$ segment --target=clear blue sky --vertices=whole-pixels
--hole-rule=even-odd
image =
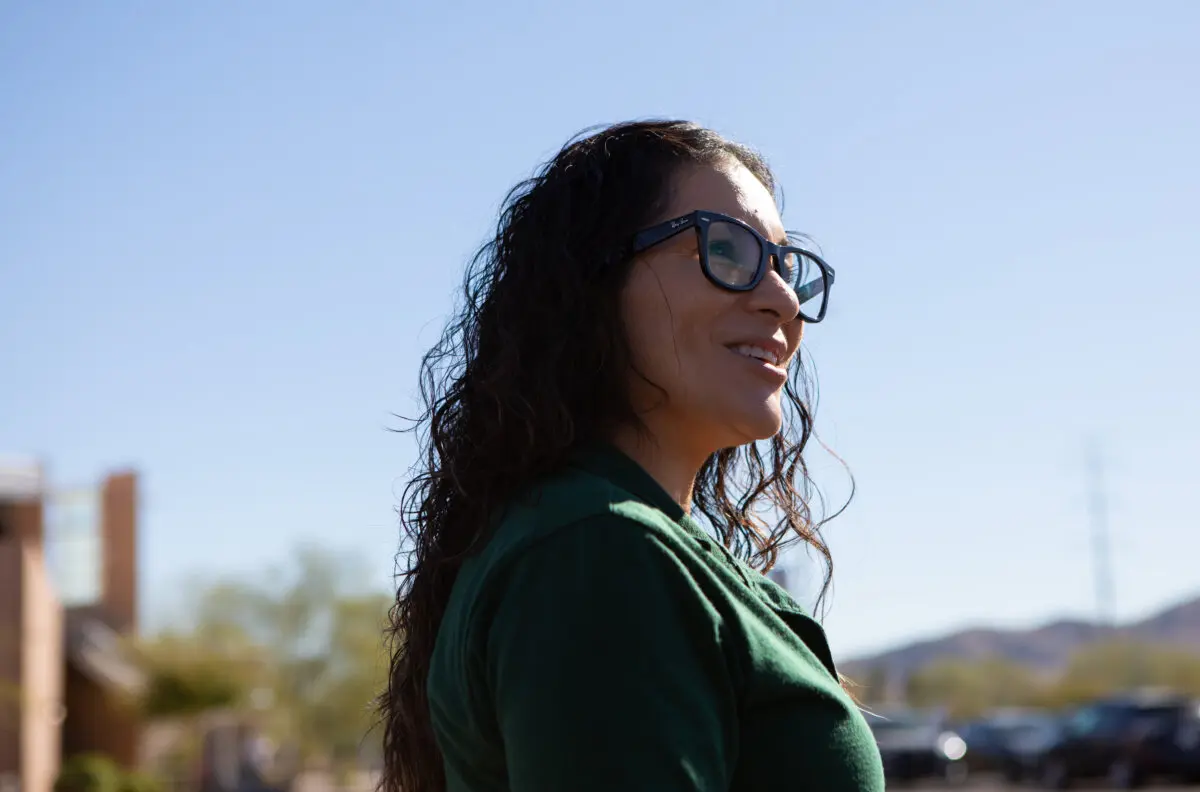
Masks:
[[[835,649],[849,654],[968,624],[1029,624],[1053,615],[1093,612],[1083,445],[1098,436],[1107,456],[1119,615],[1129,619],[1200,591],[1200,531],[1195,500],[1200,421],[1196,307],[1200,291],[1200,2],[1174,1],[763,3],[312,3],[5,3],[0,21],[0,449],[41,456],[57,486],[87,483],[112,466],[134,465],[144,473],[144,607],[160,625],[186,598],[193,573],[256,570],[285,559],[300,540],[359,552],[386,586],[398,537],[394,507],[415,447],[386,428],[412,409],[417,359],[447,315],[464,261],[488,231],[503,193],[581,127],[637,116],[692,117],[765,151],[785,186],[787,224],[814,235],[840,275],[830,319],[808,335],[823,387],[817,426],[857,476],[858,498],[828,529],[838,568],[828,625]],[[845,483],[818,453],[813,461],[835,499]]]

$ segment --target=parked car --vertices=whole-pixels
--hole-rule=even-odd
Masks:
[[[1009,758],[1002,772],[1007,781],[1015,783],[1038,778],[1038,763],[1052,745],[1061,740],[1067,723],[1074,714],[1072,710],[1055,713],[1048,713],[1041,727],[1015,733],[1010,739],[1008,748]]]
[[[1051,713],[1035,710],[1011,710],[997,712],[983,718],[965,723],[954,729],[966,741],[967,751],[965,759],[971,775],[991,773],[1001,775],[1010,782],[1019,781],[1025,774],[1026,756],[1047,743],[1057,733],[1058,719]]]
[[[944,717],[939,714],[914,711],[901,711],[892,713],[868,716],[868,721],[875,736],[883,761],[885,775],[889,782],[906,782],[939,780],[954,784],[964,783],[969,775],[967,764],[964,760],[967,752],[966,741],[949,727]]]
[[[1062,725],[1055,736],[1026,758],[1026,770],[1042,787],[1062,789],[1076,780],[1105,778],[1115,788],[1134,788],[1152,778],[1168,778],[1173,780],[1200,781],[1200,713],[1195,702],[1179,697],[1156,695],[1107,699],[1079,708]]]

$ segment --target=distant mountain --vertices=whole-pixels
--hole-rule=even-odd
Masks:
[[[862,678],[870,669],[882,667],[890,680],[902,679],[934,660],[951,659],[975,660],[998,656],[1040,671],[1052,672],[1062,669],[1077,650],[1100,637],[1099,629],[1094,624],[1072,620],[1061,620],[1028,630],[973,629],[957,632],[937,639],[921,641],[870,656],[854,658],[839,664],[848,676]],[[1117,635],[1142,642],[1191,648],[1200,651],[1200,596],[1172,607],[1144,620],[1116,627]]]

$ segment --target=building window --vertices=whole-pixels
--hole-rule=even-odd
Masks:
[[[100,599],[102,554],[101,520],[102,514],[100,489],[90,488],[55,493],[46,499],[47,551],[55,583],[63,605],[69,607],[95,604]]]

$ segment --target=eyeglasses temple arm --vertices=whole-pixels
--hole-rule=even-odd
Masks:
[[[797,289],[796,293],[798,300],[801,304],[826,291],[826,277],[831,282],[833,278],[831,270],[827,275],[818,280],[813,281]]]
[[[682,218],[675,220],[669,221],[645,230],[635,236],[632,252],[639,253],[687,230],[697,226],[693,218]]]

